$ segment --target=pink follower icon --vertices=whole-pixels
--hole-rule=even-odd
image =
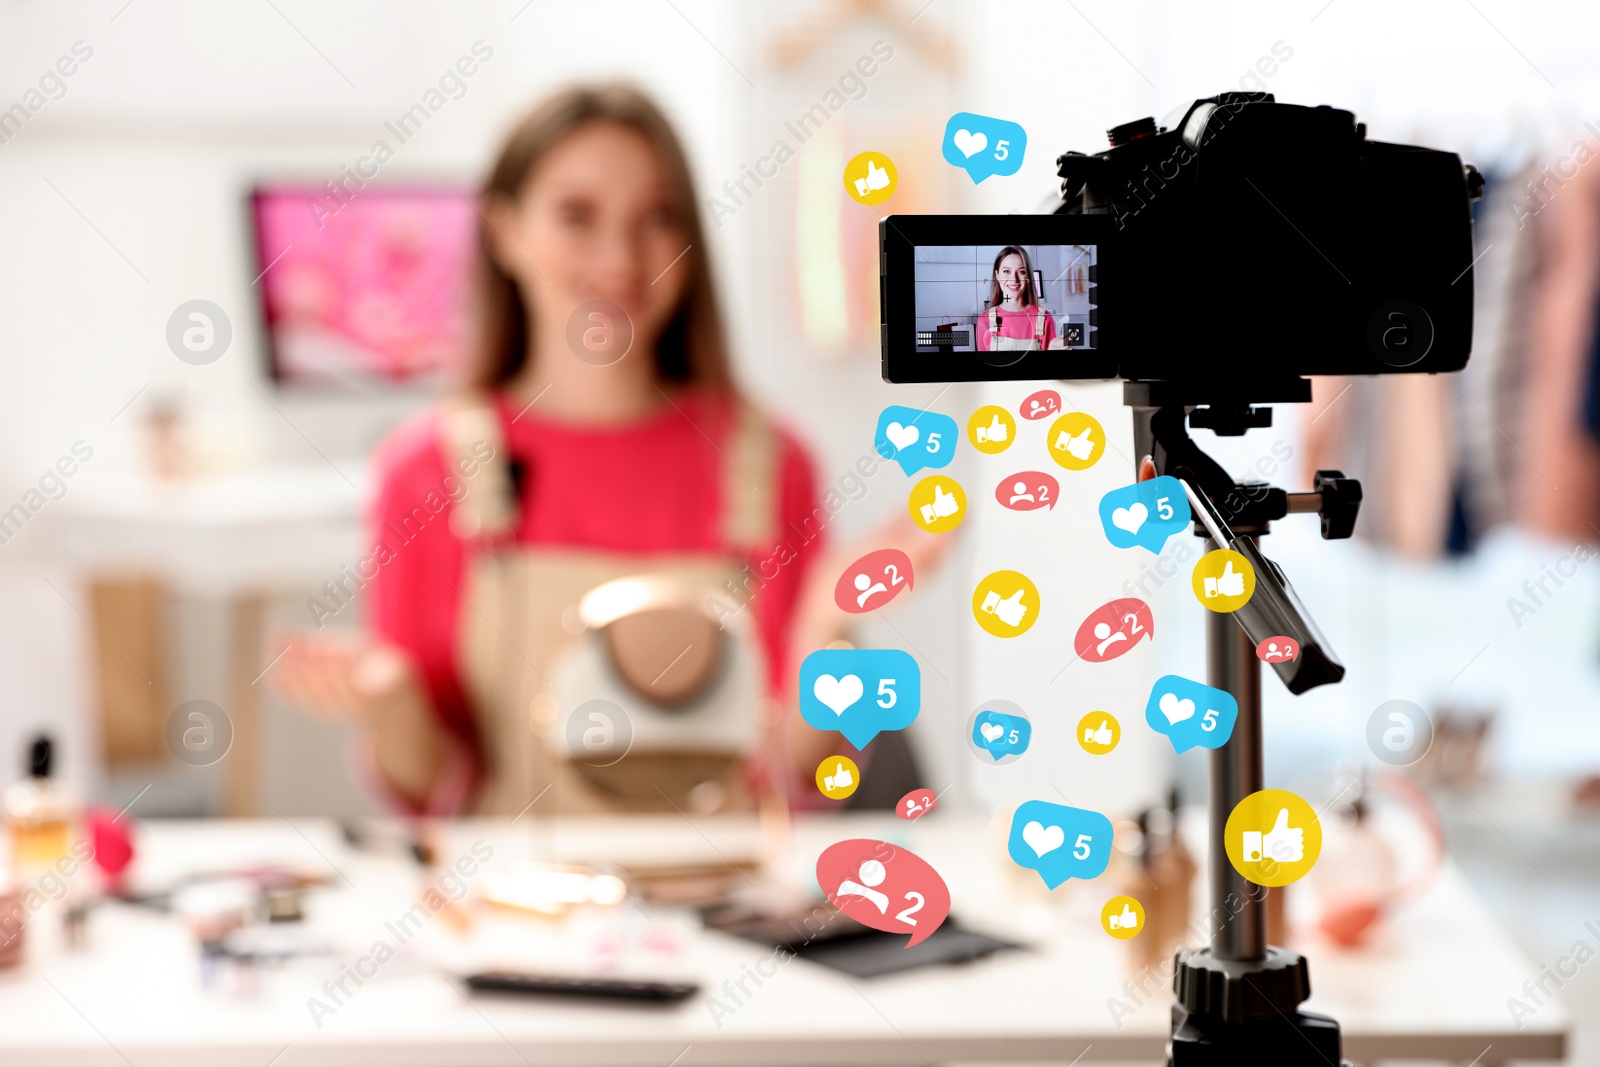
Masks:
[[[919,788],[909,792],[897,802],[896,813],[898,817],[908,820],[914,820],[926,814],[937,806],[937,795],[929,789]]]
[[[1054,508],[1059,498],[1059,483],[1053,475],[1039,471],[1023,471],[1008,476],[1000,481],[995,493],[996,499],[1002,506],[1014,511],[1029,511]]]
[[[840,610],[853,614],[860,614],[872,611],[889,603],[903,591],[914,587],[913,565],[905,552],[897,549],[878,549],[858,559],[846,569],[836,584],[835,601]]]
[[[911,934],[906,947],[919,943],[933,933],[946,919],[950,906],[949,888],[936,870],[924,860],[904,848],[874,839],[851,839],[830,846],[819,856],[815,870],[817,881],[827,899],[844,914],[870,928],[886,932]]]
[[[1298,659],[1300,649],[1297,640],[1284,636],[1274,636],[1264,640],[1257,645],[1256,653],[1261,662],[1272,663],[1294,661]]]
[[[1060,394],[1053,389],[1045,389],[1034,393],[1024,399],[1019,407],[1019,414],[1026,420],[1039,420],[1049,418],[1061,412],[1062,406]]]
[[[1153,619],[1149,605],[1137,598],[1119,598],[1096,609],[1081,623],[1074,640],[1074,648],[1079,657],[1088,662],[1104,662],[1117,658],[1129,650],[1142,639],[1153,638]]]

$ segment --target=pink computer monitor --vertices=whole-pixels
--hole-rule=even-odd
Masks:
[[[420,383],[448,376],[461,364],[469,342],[470,283],[478,223],[476,205],[449,185],[365,186],[340,203],[318,185],[259,185],[251,194],[250,212],[256,248],[255,274],[273,377],[281,383]]]

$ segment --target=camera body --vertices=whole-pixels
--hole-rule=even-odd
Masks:
[[[1268,93],[1227,92],[1189,105],[1169,129],[1145,118],[1110,130],[1112,147],[1095,155],[1068,152],[1057,159],[1063,198],[1053,215],[887,217],[881,224],[884,379],[892,382],[1103,378],[1204,383],[1222,393],[1248,395],[1252,384],[1305,376],[1459,371],[1470,353],[1473,303],[1471,203],[1481,191],[1481,178],[1452,152],[1371,141],[1350,111],[1276,103]],[[986,297],[991,256],[1015,246],[1040,284],[1039,307],[1066,302],[1082,308],[1053,315],[1054,332],[997,351],[1002,323]],[[1038,261],[1082,263],[1067,290]],[[1051,254],[1058,248],[1074,248],[1076,258]]]

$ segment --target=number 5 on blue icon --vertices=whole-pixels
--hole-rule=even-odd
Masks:
[[[1099,515],[1109,543],[1118,548],[1143,547],[1158,555],[1169,537],[1183,531],[1193,519],[1183,484],[1173,476],[1161,476],[1150,480],[1113,490],[1104,495],[1099,506]]]
[[[1035,870],[1052,891],[1070,878],[1093,879],[1103,873],[1109,862],[1112,840],[1112,827],[1108,818],[1101,813],[1035,800],[1022,803],[1015,812],[1008,841],[1008,853],[1019,866]]]
[[[1233,694],[1175,675],[1166,675],[1157,680],[1147,701],[1146,720],[1151,729],[1167,736],[1178,754],[1196,746],[1212,749],[1222,748],[1230,738],[1238,717],[1238,706]]]
[[[801,664],[799,702],[803,719],[811,726],[822,731],[838,731],[858,749],[862,749],[881,731],[902,729],[914,722],[920,709],[920,669],[910,654],[898,649],[823,649],[809,654]]]
[[[961,111],[948,120],[942,144],[942,155],[947,162],[966,171],[975,185],[991,175],[1014,175],[1023,163],[1028,137],[1023,127],[1013,122]]]
[[[959,431],[955,420],[947,415],[895,405],[886,408],[880,413],[875,436],[875,448],[880,455],[898,463],[906,475],[910,476],[925,468],[944,468],[952,461]]]

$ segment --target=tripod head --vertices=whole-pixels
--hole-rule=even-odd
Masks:
[[[1273,668],[1290,692],[1297,695],[1317,686],[1339,682],[1346,673],[1279,567],[1261,553],[1256,540],[1268,531],[1269,523],[1293,513],[1316,511],[1321,517],[1323,539],[1345,538],[1351,535],[1361,499],[1360,484],[1336,471],[1318,471],[1311,492],[1293,494],[1260,482],[1237,482],[1195,443],[1187,427],[1207,428],[1221,436],[1239,436],[1249,429],[1271,426],[1271,409],[1255,403],[1310,401],[1310,380],[1296,377],[1268,386],[1252,385],[1248,403],[1222,396],[1227,389],[1187,382],[1129,382],[1124,385],[1125,402],[1133,409],[1136,454],[1150,457],[1158,475],[1172,475],[1184,484],[1198,532],[1209,535],[1219,548],[1233,549],[1246,557],[1258,577],[1254,596],[1233,615],[1254,645],[1275,636],[1293,637],[1301,651],[1294,660],[1274,662]]]

